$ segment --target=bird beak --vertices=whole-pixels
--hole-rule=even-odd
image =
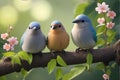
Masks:
[[[40,30],[36,27],[33,27],[33,30],[38,31],[36,30]]]
[[[56,27],[55,26],[51,26],[52,29],[56,29]]]
[[[81,21],[76,19],[71,22],[73,23],[77,23]]]
[[[33,27],[33,30],[36,30],[36,27]]]

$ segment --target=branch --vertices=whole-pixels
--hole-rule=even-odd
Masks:
[[[58,52],[57,51],[55,56],[54,56],[51,54],[49,53],[51,52],[43,53],[43,56],[37,55],[33,55],[33,60],[30,66],[27,61],[23,60],[21,60],[22,65],[16,64],[14,64],[14,67],[12,64],[10,58],[3,58],[0,63],[0,76],[1,76],[14,72],[18,72],[22,69],[20,68],[24,68],[25,70],[29,70],[33,68],[42,67],[46,67],[49,61],[52,59],[57,57],[57,55],[60,55],[64,60],[67,64],[68,65],[78,64],[85,63],[86,61],[87,52],[83,51],[79,52],[81,53],[69,52],[65,52],[65,54]],[[93,58],[93,63],[99,62],[110,63],[108,62],[117,60],[119,64],[120,62],[120,40],[118,41],[113,45],[105,48],[97,49],[96,49],[92,51],[93,53],[92,52]]]

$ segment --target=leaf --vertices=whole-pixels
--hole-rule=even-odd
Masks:
[[[79,4],[75,9],[75,16],[79,15],[80,14],[84,13],[85,9],[89,4],[90,3],[82,3],[84,4]]]
[[[12,64],[17,64],[21,65],[21,63],[20,58],[16,55],[12,57]]]
[[[100,24],[95,27],[102,27],[106,25],[104,24]]]
[[[105,26],[101,26],[103,27],[99,27],[97,30],[97,35],[102,32],[104,32],[105,28]]]
[[[114,31],[108,30],[107,33],[108,37],[107,40],[109,43],[113,42],[113,41],[115,38],[116,32]]]
[[[90,65],[92,64],[93,58],[92,54],[90,53],[88,53],[87,56],[87,64]]]
[[[88,66],[87,64],[87,69],[90,70],[90,65],[92,64],[93,58],[93,57],[91,53],[88,53],[87,56],[87,62]]]
[[[61,68],[57,68],[56,73],[56,80],[60,80],[63,76],[63,70]]]
[[[80,65],[81,66],[76,66],[73,68],[72,68],[70,72],[64,75],[62,80],[70,80],[81,74],[84,70],[85,72],[86,66]]]
[[[55,68],[56,66],[56,59],[51,59],[53,60],[50,60],[47,66],[49,74],[51,74]]]
[[[60,65],[65,67],[66,66],[68,65],[64,62],[64,60],[59,56],[57,56],[57,63]]]
[[[23,51],[20,51],[20,53],[19,51],[17,55],[22,59],[28,61],[29,64],[33,63],[32,62],[33,57],[32,54],[29,54]]]
[[[106,74],[110,75],[111,73],[111,69],[107,69]]]
[[[7,57],[12,57],[16,54],[13,52],[7,52],[2,54],[4,55],[2,56]]]
[[[116,64],[116,62],[114,62],[111,64],[111,68],[115,68]]]
[[[103,35],[105,33],[103,32],[99,32],[101,33],[97,33],[97,36]]]
[[[28,60],[29,58],[28,63],[31,64],[33,59],[33,58],[32,54],[29,54],[29,56]]]
[[[101,47],[105,44],[105,42],[103,38],[98,38],[96,45],[96,46]]]
[[[102,70],[105,69],[105,64],[104,66],[103,62],[99,62],[96,67],[98,70]]]
[[[28,71],[26,71],[26,70],[22,68],[21,71],[21,72],[23,76],[23,80],[27,80],[25,78],[27,77],[32,70]]]

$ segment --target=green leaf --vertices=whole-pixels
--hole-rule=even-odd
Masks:
[[[63,76],[63,70],[61,68],[57,68],[56,73],[56,80],[60,80]]]
[[[107,33],[108,37],[107,40],[110,45],[111,41],[112,43],[115,38],[116,32],[111,30],[108,30]]]
[[[111,73],[111,69],[107,69],[106,74],[110,75]]]
[[[33,63],[32,62],[33,57],[32,54],[29,54],[23,51],[20,51],[20,53],[19,51],[17,55],[22,59],[28,61],[29,64]]]
[[[116,62],[114,62],[111,64],[111,68],[115,68],[116,64]]]
[[[57,56],[57,63],[60,65],[65,67],[66,66],[68,65],[64,62],[64,60],[59,56]]]
[[[80,14],[84,13],[85,9],[89,4],[90,3],[82,3],[84,4],[80,4],[76,7],[75,12],[75,16],[76,16]]]
[[[81,66],[76,66],[73,68],[72,68],[70,72],[64,75],[62,80],[71,80],[82,73],[83,72],[85,71],[86,67],[87,66],[79,65]]]
[[[92,64],[93,58],[92,54],[90,53],[88,53],[87,56],[87,64],[90,65]]]
[[[98,28],[97,31],[97,36],[99,33],[99,35],[104,32],[105,28],[105,26],[102,26]]]
[[[12,57],[12,64],[17,64],[21,65],[21,63],[20,58],[16,55]]]
[[[33,59],[33,58],[32,54],[27,55],[29,56],[28,60],[29,58],[28,63],[31,64]]]
[[[95,27],[102,27],[106,25],[104,24],[100,24]]]
[[[13,52],[7,52],[2,54],[4,55],[2,56],[7,57],[12,57],[16,54]]]
[[[98,40],[96,44],[96,46],[101,47],[105,44],[105,42],[103,38],[98,38]]]
[[[51,74],[55,68],[56,66],[56,59],[51,59],[53,60],[50,60],[47,66],[49,74]]]
[[[90,53],[88,53],[87,56],[87,69],[90,70],[90,65],[92,64],[93,58],[92,54]]]
[[[27,77],[32,70],[28,71],[26,71],[26,70],[22,68],[21,71],[22,74],[24,78],[23,79],[23,80],[27,80],[25,78]]]
[[[102,70],[105,69],[105,66],[103,62],[99,62],[96,67],[98,70]]]

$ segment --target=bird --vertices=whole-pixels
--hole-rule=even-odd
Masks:
[[[31,22],[26,30],[22,36],[20,41],[20,45],[23,51],[33,54],[37,54],[41,52],[43,49],[44,51],[44,49],[46,46],[46,39],[44,35],[41,30],[41,27],[39,23],[40,22],[34,21],[32,22]]]
[[[47,45],[48,49],[52,52],[50,53],[59,51],[63,53],[64,52],[64,48],[65,49],[68,47],[69,43],[69,36],[65,29],[63,25],[60,21],[56,20],[55,20],[51,23],[51,27],[50,30],[48,34],[47,41]]]
[[[89,50],[93,49],[93,48],[95,45],[97,41],[96,31],[95,30],[90,19],[87,15],[83,14],[81,14],[77,16],[73,21],[74,24],[71,32],[72,40],[74,44],[79,48],[75,50],[77,51],[75,52],[80,52],[80,50]]]

